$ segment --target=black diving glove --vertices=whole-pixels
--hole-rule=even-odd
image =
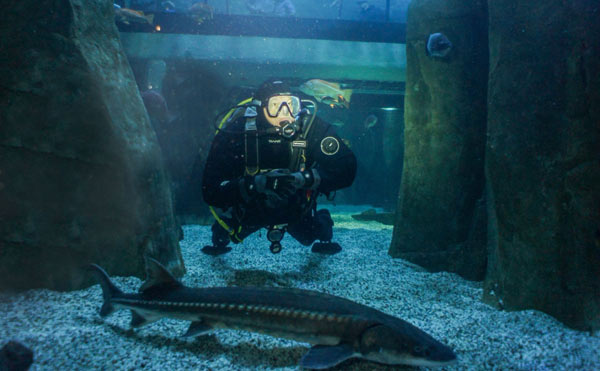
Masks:
[[[276,169],[265,173],[252,176],[243,177],[240,183],[240,191],[243,199],[247,202],[260,194],[266,196],[267,200],[277,201],[281,201],[286,199],[293,195],[298,189],[295,185],[296,179],[287,169]]]

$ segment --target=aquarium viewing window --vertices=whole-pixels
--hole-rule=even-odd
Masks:
[[[225,0],[187,1],[178,0],[162,1],[147,0],[115,2],[115,10],[122,43],[130,61],[183,60],[222,78],[227,86],[255,86],[274,75],[299,84],[316,76],[320,78],[341,83],[354,90],[355,98],[352,106],[377,107],[397,107],[399,97],[405,93],[406,54],[405,49],[405,19],[407,0],[374,0],[368,2],[377,9],[366,15],[361,13],[361,7],[356,0]],[[250,11],[248,4],[262,3],[272,4],[294,3],[294,15],[283,15],[268,11]],[[126,22],[118,17],[124,8],[132,18]]]

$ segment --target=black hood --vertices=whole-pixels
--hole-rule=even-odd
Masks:
[[[264,106],[266,99],[274,95],[281,94],[292,94],[291,91],[290,86],[286,83],[280,80],[268,80],[262,84],[256,92],[255,99],[259,99]]]

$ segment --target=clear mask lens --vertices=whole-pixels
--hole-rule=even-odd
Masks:
[[[293,117],[298,115],[300,111],[300,100],[298,97],[287,95],[277,95],[269,98],[267,102],[267,114],[271,117],[277,117],[281,114],[288,114]]]

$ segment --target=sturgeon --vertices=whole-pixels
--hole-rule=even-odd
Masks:
[[[184,336],[196,336],[220,328],[243,330],[310,343],[313,347],[300,359],[300,366],[309,369],[323,369],[332,367],[350,358],[360,358],[379,363],[394,365],[400,364],[431,367],[448,365],[456,362],[456,356],[451,349],[420,329],[401,319],[347,299],[311,290],[261,287],[218,287],[196,288],[186,287],[157,261],[146,257],[147,278],[140,288],[140,294],[124,293],[113,283],[107,273],[99,266],[94,264],[89,265],[102,288],[104,302],[99,313],[103,318],[119,309],[131,309],[131,327],[137,328],[165,317],[192,322]]]

